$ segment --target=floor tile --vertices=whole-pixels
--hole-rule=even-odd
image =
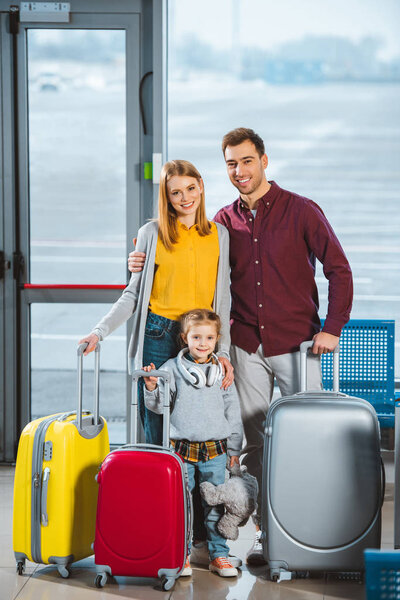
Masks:
[[[171,592],[161,592],[158,580],[125,578],[121,577],[111,579],[104,588],[99,589],[95,587],[94,581],[96,573],[94,568],[73,568],[70,578],[66,579],[61,578],[55,566],[44,566],[37,569],[18,595],[18,600],[55,600],[78,600],[95,599],[100,600],[122,598],[130,598],[138,600],[168,600],[171,596]]]
[[[15,565],[11,568],[0,567],[0,597],[5,600],[13,600],[26,584],[37,566],[27,568],[24,574],[21,576],[16,575]]]
[[[359,582],[355,581],[339,581],[332,575],[328,576],[325,591],[324,600],[365,600],[365,586]]]
[[[208,568],[194,567],[192,577],[179,579],[171,592],[161,592],[158,580],[144,580],[119,577],[110,580],[104,588],[98,589],[94,586],[95,573],[93,556],[74,564],[70,579],[62,579],[55,566],[37,565],[27,562],[25,575],[19,577],[15,571],[15,561],[12,549],[12,500],[14,468],[0,466],[0,595],[3,600],[35,600],[84,600],[92,598],[98,600],[116,600],[120,598],[131,598],[137,600],[337,600],[364,600],[364,586],[356,582],[338,581],[334,576],[318,579],[300,579],[278,584],[268,580],[268,573],[266,567],[261,567],[250,569],[245,564],[238,578],[222,578],[208,571]],[[393,471],[389,458],[389,465],[387,469],[388,480],[382,519],[382,533],[383,547],[390,549],[393,545]],[[229,542],[232,553],[238,556],[245,562],[246,554],[252,544],[255,531],[254,524],[250,521],[240,531],[239,540]]]
[[[12,544],[12,534],[7,534],[5,535],[0,535],[0,567],[8,567],[6,568],[14,567],[16,563],[13,551]]]

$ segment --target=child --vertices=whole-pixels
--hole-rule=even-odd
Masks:
[[[221,329],[221,321],[217,314],[208,309],[197,309],[184,313],[181,318],[181,336],[187,347],[181,350],[176,358],[168,360],[161,368],[171,372],[171,413],[170,428],[171,444],[186,464],[191,493],[195,485],[195,471],[198,470],[199,482],[208,481],[216,485],[225,483],[226,452],[232,465],[239,462],[243,434],[238,397],[234,385],[226,390],[221,388],[222,370],[214,351]],[[237,576],[238,572],[228,559],[229,549],[224,538],[220,535],[216,527],[223,510],[222,506],[211,507],[203,501],[204,517],[210,561],[209,569],[223,577]],[[163,400],[164,384],[162,380],[158,386],[157,377],[150,376],[144,378],[145,384],[144,399],[147,408],[159,414],[163,412]],[[188,556],[182,576],[192,575]],[[143,369],[149,371],[155,368],[152,363]]]

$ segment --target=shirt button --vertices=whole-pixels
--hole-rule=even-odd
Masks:
[[[255,237],[254,242],[258,242],[258,239],[256,238]]]
[[[267,202],[267,206],[269,206],[269,202]]]
[[[249,218],[250,223],[253,219],[251,218]]]
[[[259,304],[260,309],[263,305],[261,304]]]
[[[259,282],[257,282],[257,285],[261,285],[261,283]]]
[[[257,260],[256,259],[255,264],[259,264],[259,261]]]
[[[261,325],[261,329],[264,329],[264,327],[265,326]]]

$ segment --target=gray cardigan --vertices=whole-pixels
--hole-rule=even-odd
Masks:
[[[132,273],[130,281],[120,297],[113,305],[110,310],[93,329],[91,333],[96,334],[101,341],[132,316],[132,334],[130,340],[128,352],[128,370],[130,374],[135,369],[142,369],[144,334],[151,292],[153,284],[156,249],[158,238],[158,223],[152,220],[139,229],[136,250],[146,253],[146,260],[142,271],[138,273]],[[229,255],[229,233],[225,227],[217,223],[219,250],[218,274],[213,304],[213,309],[221,318],[222,327],[217,354],[229,358],[230,338],[230,278]]]
[[[161,368],[168,371],[171,375],[170,391],[171,395],[171,405],[170,438],[176,440],[184,439],[194,442],[200,442],[227,439],[228,455],[239,455],[241,451],[243,438],[243,430],[238,396],[234,383],[226,390],[221,389],[221,380],[216,381],[215,385],[196,388],[184,378],[178,366],[178,358],[168,360]],[[146,407],[154,412],[159,414],[163,414],[164,381],[160,378],[154,391],[149,391],[144,387],[144,399]],[[182,356],[182,362],[186,369],[194,364]],[[206,371],[210,365],[196,363],[195,367]]]

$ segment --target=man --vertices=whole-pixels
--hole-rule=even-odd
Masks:
[[[337,345],[342,328],[349,318],[353,292],[351,270],[340,244],[322,211],[313,201],[282,189],[274,182],[269,182],[265,176],[268,160],[262,139],[251,129],[239,128],[225,134],[222,145],[229,178],[240,194],[238,199],[218,212],[214,220],[226,226],[230,234],[231,295],[231,360],[235,370],[235,381],[239,395],[246,441],[243,463],[247,465],[249,472],[257,477],[261,490],[263,439],[263,425],[273,392],[275,377],[283,397],[299,391],[299,345],[303,340],[314,339],[313,354],[308,366],[308,389],[322,389],[319,354],[333,351]],[[318,293],[315,281],[315,257],[322,263],[325,276],[329,281],[328,312],[322,332],[318,315]],[[256,565],[264,562],[260,540],[260,519],[261,497],[255,521],[257,531],[254,544],[247,556],[248,564]],[[140,253],[130,253],[130,270],[140,267]]]

